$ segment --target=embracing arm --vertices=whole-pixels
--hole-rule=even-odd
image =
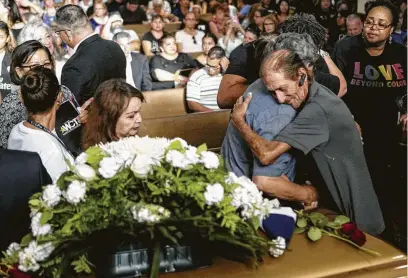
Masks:
[[[326,63],[327,67],[328,65],[329,73],[331,74],[338,77],[340,82],[340,87],[338,92],[334,92],[340,97],[342,97],[346,94],[347,90],[347,83],[343,74],[333,61],[327,52],[327,55],[322,55],[323,58]]]
[[[217,102],[219,107],[223,109],[231,109],[238,98],[243,95],[248,86],[247,84],[248,80],[238,75],[232,74],[225,74],[222,78],[221,82],[217,96]]]
[[[245,122],[244,118],[240,118],[236,117],[233,113],[231,118],[234,124],[250,148],[253,153],[259,160],[263,165],[268,165],[274,163],[279,157],[281,155],[289,150],[292,147],[286,143],[281,142],[277,141],[269,141],[263,138],[254,132]]]

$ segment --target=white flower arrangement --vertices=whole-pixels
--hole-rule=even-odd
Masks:
[[[20,244],[12,244],[6,252],[8,265],[17,264],[22,272],[46,273],[51,276],[61,270],[59,262],[68,254],[72,255],[70,266],[77,266],[74,271],[91,273],[92,269],[85,256],[76,257],[77,251],[68,244],[73,239],[86,245],[87,240],[96,232],[114,227],[128,235],[139,235],[161,231],[160,236],[151,238],[165,238],[173,242],[187,234],[191,233],[209,242],[223,242],[240,247],[244,242],[247,249],[242,250],[243,257],[248,258],[265,254],[270,250],[270,242],[257,234],[258,223],[274,208],[279,207],[279,201],[265,199],[252,181],[245,177],[237,177],[232,173],[226,173],[218,155],[208,151],[205,145],[197,147],[190,146],[181,138],[172,139],[141,137],[136,136],[92,147],[78,156],[69,171],[61,175],[56,184],[46,186],[41,193],[34,194],[29,203],[32,212],[31,233],[24,238]],[[277,239],[276,244],[282,246],[281,241]],[[160,225],[160,229],[151,228]]]

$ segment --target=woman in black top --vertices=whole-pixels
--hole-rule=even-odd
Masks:
[[[174,37],[170,35],[165,35],[160,41],[160,47],[161,53],[152,57],[150,64],[152,79],[157,82],[153,82],[153,89],[162,89],[173,88],[180,85],[182,86],[186,84],[188,80],[188,76],[187,71],[182,70],[196,68],[196,64],[194,60],[188,55],[184,53],[177,53],[177,47],[176,42]]]
[[[10,30],[5,22],[0,21],[0,63],[1,67],[0,68],[0,104],[3,98],[7,96],[11,91],[12,85],[9,72],[10,70],[11,57],[11,53],[13,49],[12,44],[12,38],[10,34]]]

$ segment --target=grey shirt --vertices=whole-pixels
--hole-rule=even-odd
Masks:
[[[295,160],[290,154],[286,153],[280,156],[276,162],[267,166],[262,165],[256,157],[252,153],[249,147],[233,124],[230,122],[222,145],[221,152],[224,159],[225,166],[228,170],[233,172],[238,176],[244,175],[250,178],[254,176],[266,176],[271,177],[285,174],[293,181],[295,173]],[[268,140],[273,140],[278,133],[295,117],[295,111],[290,105],[279,105],[268,91],[263,82],[262,79],[258,79],[248,87],[244,97],[246,96],[248,92],[254,93],[245,116],[247,124],[258,134]]]
[[[361,140],[351,113],[343,101],[323,86],[314,81],[309,90],[309,98],[297,117],[276,136],[275,140],[286,143],[293,147],[307,154],[311,152],[330,192],[341,211],[355,222],[364,231],[376,235],[381,233],[385,227],[382,214],[377,197],[374,191],[364,156]]]

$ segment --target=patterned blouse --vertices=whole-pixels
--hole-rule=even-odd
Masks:
[[[19,92],[19,86],[13,86],[11,91],[2,101],[0,105],[0,148],[6,149],[8,144],[8,138],[13,127],[17,124],[27,119],[28,115],[27,111],[20,99]]]

